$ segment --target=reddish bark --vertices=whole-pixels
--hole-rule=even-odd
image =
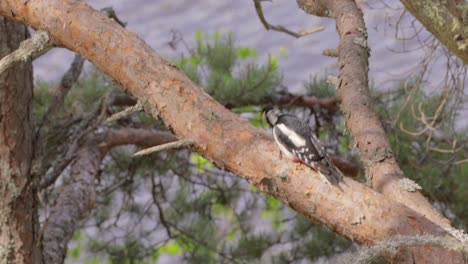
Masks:
[[[55,44],[63,46],[81,54],[122,85],[126,91],[142,101],[146,111],[154,116],[159,116],[170,129],[179,137],[193,140],[196,144],[193,148],[220,167],[229,170],[244,178],[264,191],[269,193],[312,220],[325,225],[342,235],[364,244],[370,245],[396,234],[411,235],[427,233],[438,235],[446,235],[445,231],[432,222],[407,207],[395,202],[357,182],[346,179],[339,189],[324,183],[318,175],[309,169],[280,159],[279,153],[270,137],[263,131],[255,128],[227,110],[204,92],[179,71],[158,55],[135,34],[122,29],[117,23],[99,14],[84,3],[68,0],[31,0],[26,2],[7,0],[0,3],[0,14],[40,29],[48,31]],[[406,260],[413,257],[422,263],[463,263],[463,256],[452,251],[429,247],[417,247],[404,250],[397,256]]]
[[[32,263],[34,245],[37,225],[37,217],[35,207],[35,192],[30,173],[32,154],[32,120],[31,116],[33,91],[32,72],[32,62],[24,62],[16,65],[0,75],[0,263]],[[28,37],[27,28],[7,19],[0,17],[0,58],[16,50],[21,42]]]

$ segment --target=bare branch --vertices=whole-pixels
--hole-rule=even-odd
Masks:
[[[133,154],[134,157],[139,156],[147,155],[156,152],[169,149],[179,148],[189,146],[194,144],[194,140],[178,140],[180,141],[172,142],[144,149]]]
[[[280,97],[276,104],[283,105],[289,105],[300,106],[310,108],[317,106],[323,109],[330,110],[328,111],[335,112],[339,111],[339,104],[340,100],[338,97],[334,97],[320,98],[313,96],[309,96],[297,95],[287,94]]]
[[[171,133],[167,131],[155,130],[151,129],[133,128],[121,128],[117,129],[111,129],[107,131],[105,135],[105,139],[99,145],[99,147],[107,151],[111,148],[118,146],[127,145],[135,145],[143,147],[147,147],[159,145],[171,142],[177,141],[177,137],[176,137]]]
[[[272,25],[267,22],[264,16],[261,4],[262,0],[253,0],[257,14],[261,22],[267,30],[274,30],[276,31],[285,33],[292,36],[296,38],[298,38],[318,32],[323,31],[325,28],[321,26],[317,26],[309,29],[303,30],[299,32],[294,32],[285,28],[285,27],[278,25]]]
[[[125,117],[137,112],[139,112],[143,110],[143,106],[140,101],[136,101],[138,102],[133,106],[127,108],[120,112],[114,114],[108,118],[107,118],[105,122],[108,123],[110,123]]]
[[[0,62],[0,74],[18,62],[36,58],[42,55],[48,51],[52,47],[49,42],[49,36],[47,32],[43,31],[39,31],[32,37],[22,42],[21,43],[19,48],[13,52],[3,58]]]

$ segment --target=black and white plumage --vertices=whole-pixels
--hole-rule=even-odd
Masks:
[[[310,127],[304,122],[294,115],[281,113],[278,109],[268,107],[263,110],[263,116],[269,125],[273,130],[274,139],[281,152],[288,157],[299,161],[315,171],[316,171],[329,182],[334,185],[337,185],[342,179],[342,175],[331,162],[325,150],[317,138],[312,132]]]

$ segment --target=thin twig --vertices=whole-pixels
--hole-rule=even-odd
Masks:
[[[114,114],[107,118],[105,122],[108,123],[110,123],[125,117],[137,112],[139,112],[143,110],[143,106],[141,102],[140,101],[136,101],[138,102],[133,106],[127,108],[120,112]]]
[[[38,57],[42,55],[46,52],[52,47],[49,43],[49,36],[47,32],[43,31],[38,31],[35,35],[28,39],[20,43],[20,45],[18,49],[4,57],[0,62],[0,74],[2,73],[15,64],[21,61],[26,61],[31,58],[33,59]]]
[[[181,140],[173,142],[172,142],[156,146],[144,149],[133,154],[133,157],[146,155],[151,153],[160,151],[168,149],[185,147],[194,144],[194,141],[190,140]]]
[[[253,0],[257,14],[261,22],[267,30],[273,30],[277,31],[282,32],[295,37],[295,38],[299,38],[316,32],[323,31],[325,28],[321,26],[317,26],[309,29],[302,30],[298,32],[294,32],[285,28],[285,27],[278,25],[272,25],[267,22],[264,16],[262,8],[261,3],[262,0]]]

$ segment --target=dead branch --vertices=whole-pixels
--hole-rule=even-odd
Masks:
[[[46,112],[35,133],[34,150],[34,164],[32,173],[38,177],[42,177],[50,164],[48,157],[44,157],[45,145],[49,143],[47,139],[52,136],[46,131],[54,128],[51,128],[52,120],[54,120],[60,108],[63,104],[65,98],[68,92],[78,79],[83,67],[85,59],[77,53],[68,71],[63,76],[59,86],[56,89],[55,94],[49,107]],[[54,146],[55,151],[59,149],[59,146]],[[63,143],[68,142],[65,139]],[[53,159],[56,157],[49,157]]]
[[[39,31],[32,37],[22,42],[21,43],[19,48],[13,52],[1,59],[0,64],[0,74],[18,62],[36,58],[42,55],[48,51],[52,47],[49,43],[49,36],[47,32],[43,31]]]
[[[136,145],[142,147],[155,146],[164,144],[178,140],[173,134],[167,131],[154,130],[150,129],[126,128],[122,128],[118,129],[109,129],[105,134],[105,139],[98,146],[105,151],[117,146],[128,145]]]
[[[128,116],[134,113],[139,112],[143,110],[143,105],[140,103],[142,102],[137,101],[137,103],[133,106],[127,108],[120,112],[114,114],[108,118],[107,118],[105,122],[108,123],[110,123],[118,120]]]
[[[316,106],[320,107],[321,109],[325,109],[331,112],[335,112],[339,111],[339,104],[340,100],[338,97],[334,97],[320,98],[313,96],[305,96],[301,95],[285,94],[278,99],[275,103],[279,105],[291,105],[312,108]]]
[[[171,149],[179,148],[189,146],[194,144],[195,143],[191,140],[179,140],[177,141],[168,143],[148,148],[144,149],[133,154],[133,157],[147,155],[156,152],[164,150]]]
[[[253,0],[256,12],[260,20],[264,27],[268,30],[272,30],[285,33],[292,36],[296,38],[298,38],[318,32],[323,31],[325,28],[321,26],[317,26],[309,29],[302,30],[299,32],[294,32],[285,28],[285,27],[278,25],[272,25],[267,22],[264,16],[261,4],[262,0]]]

